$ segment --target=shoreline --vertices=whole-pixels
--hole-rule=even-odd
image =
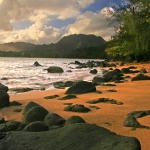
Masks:
[[[134,131],[132,128],[123,126],[123,122],[127,114],[134,111],[141,111],[150,110],[150,94],[149,90],[150,84],[150,80],[134,81],[129,80],[123,83],[116,83],[116,86],[111,87],[109,86],[96,86],[97,90],[102,92],[102,94],[93,93],[81,94],[77,94],[77,99],[63,100],[58,100],[58,98],[48,100],[43,97],[57,94],[61,97],[65,96],[65,92],[68,88],[62,89],[57,89],[41,91],[31,91],[23,93],[18,93],[10,96],[10,101],[17,101],[23,104],[22,106],[16,106],[6,107],[1,109],[1,113],[6,120],[12,120],[21,121],[22,117],[21,113],[12,112],[16,108],[21,108],[23,109],[26,104],[30,101],[34,101],[34,102],[38,103],[45,108],[50,112],[56,113],[66,119],[73,115],[77,115],[82,117],[87,123],[94,124],[108,129],[111,131],[124,136],[129,136],[138,138],[141,144],[143,150],[149,149],[148,137],[150,136],[150,130],[146,129],[138,128]],[[123,103],[123,105],[119,105],[103,103],[94,104],[94,106],[98,106],[100,109],[89,108],[92,110],[87,113],[80,113],[64,111],[63,110],[65,106],[64,103],[83,104],[88,107],[91,104],[85,103],[89,100],[98,99],[96,98],[103,98],[101,97],[113,99]],[[131,66],[137,66],[137,70],[142,68],[146,68],[147,72],[149,72],[144,75],[150,76],[150,64],[143,63],[143,64],[130,63],[123,66],[117,66],[118,70],[119,69]],[[150,115],[144,117],[136,119],[143,125],[150,126]],[[115,89],[117,92],[108,92],[109,89]],[[136,75],[136,73],[132,74],[128,74],[132,77]],[[106,69],[108,68],[103,68]]]

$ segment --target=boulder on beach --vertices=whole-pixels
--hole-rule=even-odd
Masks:
[[[31,91],[35,89],[31,88],[25,87],[27,88],[16,88],[12,90],[16,92],[18,93],[21,93]]]
[[[63,111],[70,111],[75,112],[86,113],[92,110],[90,110],[90,109],[81,104],[77,104],[73,105],[69,105],[63,109],[65,110]]]
[[[66,120],[65,125],[69,125],[77,123],[86,123],[84,119],[79,116],[72,116],[70,117]]]
[[[0,114],[0,124],[4,123],[5,121],[4,116],[3,118],[2,114]]]
[[[15,131],[19,125],[21,123],[17,121],[9,121],[5,123],[7,124],[6,125],[7,131]]]
[[[99,66],[102,67],[102,68],[107,66],[107,62],[103,61],[101,62],[100,62]]]
[[[0,108],[7,107],[9,106],[9,96],[7,92],[3,90],[0,90]]]
[[[23,110],[18,108],[16,109],[14,109],[13,112],[21,112]]]
[[[124,104],[122,102],[118,102],[117,100],[106,98],[97,98],[99,99],[90,100],[86,102],[91,104],[104,103],[108,103],[113,104],[120,105]]]
[[[25,115],[27,111],[34,107],[39,106],[40,106],[40,105],[32,101],[30,101],[24,108],[23,112],[21,113],[24,115]]]
[[[11,103],[10,101],[10,106],[21,106],[22,104],[20,102],[16,101],[12,101]]]
[[[98,84],[106,82],[105,78],[102,76],[95,76],[92,81],[93,84]]]
[[[141,146],[139,141],[137,138],[133,137],[129,137],[118,135],[102,127],[100,127],[94,124],[80,123],[76,123],[74,124],[53,130],[42,132],[29,132],[17,132],[11,132],[6,135],[7,136],[3,138],[0,143],[1,149],[14,150],[19,149],[17,148],[24,150],[22,149],[32,150],[34,149],[43,150],[86,150],[84,149],[91,150],[126,150],[124,149],[133,150],[141,150]]]
[[[127,117],[124,119],[123,126],[128,127],[139,128],[141,125],[140,124],[135,117],[129,116],[131,117]]]
[[[64,71],[61,67],[55,66],[51,66],[45,70],[49,71],[47,72],[50,73],[63,73]]]
[[[123,68],[122,67],[121,72],[125,74],[131,73],[131,70],[128,68]]]
[[[147,73],[147,70],[144,68],[143,67],[140,71],[141,74],[143,74]]]
[[[123,79],[123,74],[119,73],[112,76],[112,81],[114,81],[123,80],[124,78]]]
[[[150,77],[142,74],[138,74],[138,75],[132,78],[131,81],[146,80],[150,80]]]
[[[96,91],[96,87],[90,82],[85,81],[82,81],[78,82],[69,88],[65,93],[66,94],[81,94],[85,93],[94,92]]]
[[[76,95],[71,95],[73,94],[65,96],[63,97],[57,99],[59,100],[65,100],[77,98]]]
[[[6,132],[7,130],[6,124],[5,123],[1,123],[3,124],[0,124],[0,134],[2,132]]]
[[[36,121],[43,121],[45,117],[48,113],[48,111],[44,108],[41,106],[36,106],[32,108],[27,111],[23,117],[22,120],[23,123],[30,123]]]
[[[115,69],[115,70],[107,72],[102,76],[104,77],[106,82],[107,82],[111,81],[114,76],[115,75],[116,75],[120,74],[119,69]]]
[[[77,82],[71,81],[63,82],[61,81],[57,81],[59,82],[54,82],[53,85],[55,88],[62,89],[68,87],[69,87],[75,84]]]
[[[22,131],[28,124],[27,123],[23,123],[21,121],[16,130],[17,131]]]
[[[8,78],[6,77],[2,77],[1,80],[8,80]]]
[[[25,127],[23,130],[24,131],[32,132],[36,132],[47,131],[48,130],[48,126],[42,121],[37,121],[30,123],[26,126]]]
[[[6,86],[1,83],[0,84],[0,90],[4,90],[4,91],[8,92],[8,90],[9,90],[7,86]]]
[[[59,97],[59,95],[55,94],[56,95],[45,96],[44,99],[53,99]]]
[[[34,63],[34,66],[38,67],[36,66],[43,66],[41,65],[36,61]]]
[[[145,116],[150,115],[150,110],[145,110],[147,111],[134,111],[130,113],[127,114],[125,120],[124,118],[123,126],[127,127],[131,127],[135,129],[138,128],[145,128],[150,129],[150,127],[140,124],[137,120],[137,118],[140,118]]]
[[[95,69],[94,69],[89,72],[92,74],[97,74],[98,71]]]
[[[57,114],[55,113],[49,113],[45,116],[44,120],[45,124],[49,127],[57,125],[63,125],[65,121],[66,120]]]

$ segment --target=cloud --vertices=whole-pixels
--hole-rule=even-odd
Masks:
[[[57,42],[62,36],[61,30],[58,29],[50,26],[51,27],[48,27],[42,24],[37,22],[38,23],[33,24],[33,25],[26,29],[12,32],[1,32],[0,35],[0,41],[4,42],[5,43],[13,42],[17,42],[21,41],[30,43],[39,44],[48,44]]]
[[[82,13],[82,10],[87,7],[91,4],[97,0],[39,0],[0,0],[0,20],[1,18],[0,25],[0,43],[17,42],[21,41],[33,43],[38,44],[46,44],[55,43],[63,37],[61,36],[78,33],[89,34],[94,34],[98,36],[102,36],[105,40],[109,39],[110,35],[114,35],[114,29],[112,26],[108,26],[108,22],[106,19],[110,16],[104,13],[104,11],[100,11],[96,13],[89,11]],[[64,21],[69,18],[73,18],[76,19],[75,23],[62,27],[61,29],[48,25],[50,22],[56,19]],[[24,28],[18,28],[13,26],[24,22],[30,22],[30,24]]]
[[[13,26],[12,24],[13,20],[22,20],[27,19],[27,18],[30,14],[31,13],[30,9],[29,9],[25,6],[21,5],[18,0],[3,0],[2,2],[1,0],[0,9],[0,20],[1,18],[0,25],[0,30],[4,30],[9,31],[13,30]]]
[[[114,35],[115,31],[114,30],[114,25],[109,25],[109,22],[107,20],[109,17],[110,13],[108,13],[109,12],[108,9],[104,8],[104,9],[96,13],[90,12],[86,12],[80,16],[78,17],[77,21],[73,24],[68,26],[68,33],[66,34],[81,34],[79,33],[88,34],[95,34],[95,35],[103,37],[106,40],[110,40],[111,35]],[[106,11],[104,10],[107,10],[107,12]]]
[[[80,13],[80,9],[86,7],[95,1],[93,0],[51,0],[9,0],[0,0],[0,17],[2,21],[0,21],[0,30],[9,30],[7,31],[13,30],[13,27],[12,22],[20,20],[30,19],[28,17],[32,15],[33,16],[41,13],[45,13],[49,15],[50,16],[54,16],[60,19],[65,19],[75,17],[79,15]]]
[[[39,1],[31,0],[25,0],[21,2],[23,3],[23,4],[30,7],[30,8],[40,12],[42,11],[47,12],[48,12],[50,16],[51,15],[57,16],[57,18],[62,19],[72,18],[78,16],[80,13],[80,9],[84,8],[88,6],[93,3],[94,3],[95,0],[37,0]]]
[[[84,8],[95,2],[95,0],[78,0],[78,4],[83,8]]]

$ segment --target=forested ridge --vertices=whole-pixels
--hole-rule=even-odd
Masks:
[[[105,57],[106,59],[105,47],[106,49],[106,43],[104,39],[102,37],[93,35],[75,34],[74,34],[62,38],[62,39],[55,44],[54,43],[47,45],[46,44],[40,45],[36,45],[34,44],[21,42],[13,43],[0,44],[0,56],[3,57],[34,57],[53,58],[103,58]]]

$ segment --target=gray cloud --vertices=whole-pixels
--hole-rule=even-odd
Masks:
[[[107,17],[108,19],[108,14],[101,13],[102,11],[95,13],[88,11],[82,14],[81,9],[85,8],[96,0],[37,0],[3,0],[0,4],[0,31],[1,29],[0,36],[0,43],[16,42],[21,41],[33,43],[38,44],[48,44],[57,42],[62,36],[77,33],[90,34],[94,34],[98,36],[101,36],[107,40],[110,36],[114,34],[114,29],[112,26],[108,26]],[[60,29],[47,25],[47,22],[53,19],[60,19],[64,20],[68,18],[76,18],[76,22]],[[20,30],[14,29],[13,24],[25,20],[32,22],[30,26]],[[66,33],[63,32],[66,31]]]
[[[109,14],[104,14],[102,9],[100,12],[96,13],[91,12],[87,12],[81,15],[75,23],[71,25],[69,25],[68,33],[66,34],[72,34],[76,33],[77,34],[81,33],[88,34],[94,34],[98,36],[102,36],[105,40],[109,40],[112,35],[114,35],[115,31],[114,30],[114,25],[109,25],[109,22],[106,20],[109,18]]]
[[[0,5],[0,20],[1,18],[0,25],[0,30],[6,30],[10,31],[14,29],[13,28],[12,21],[17,20],[21,20],[25,19],[30,15],[31,11],[26,7],[20,4],[18,0],[3,0]]]

